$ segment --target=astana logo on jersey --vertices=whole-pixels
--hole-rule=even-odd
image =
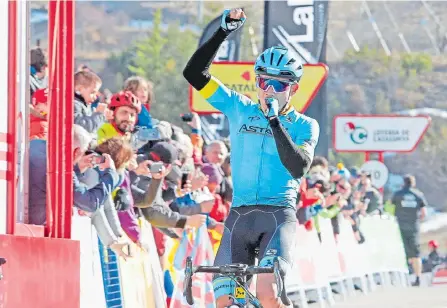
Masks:
[[[242,124],[242,125],[239,130],[239,133],[248,133],[264,135],[271,137],[274,135],[269,127],[262,127],[254,125],[252,125]]]
[[[368,135],[368,134],[365,128],[357,126],[353,123],[349,122],[345,124],[344,131],[348,134],[349,134],[351,141],[355,143],[356,144],[362,144],[366,142]]]

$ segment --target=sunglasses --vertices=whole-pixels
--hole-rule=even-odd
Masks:
[[[276,79],[272,79],[266,78],[260,76],[256,76],[256,86],[264,91],[267,91],[269,87],[272,87],[275,93],[276,92],[277,93],[284,92],[290,89],[292,83],[285,81],[281,81]]]

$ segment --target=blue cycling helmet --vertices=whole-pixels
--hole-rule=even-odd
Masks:
[[[287,78],[291,81],[295,82],[299,82],[303,74],[303,66],[301,60],[294,57],[290,51],[286,48],[281,46],[275,46],[265,50],[257,59],[254,66],[255,74],[260,75],[267,75],[273,77],[278,77]]]

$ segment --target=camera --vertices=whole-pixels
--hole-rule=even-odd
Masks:
[[[92,162],[95,166],[98,165],[103,164],[105,161],[105,157],[101,155],[100,156],[99,154],[94,156]]]
[[[136,136],[139,141],[145,141],[143,142],[151,141],[160,140],[161,138],[159,130],[155,128],[138,127],[137,129]]]
[[[185,113],[187,114],[182,114],[181,117],[182,121],[185,122],[191,122],[193,118],[193,114],[191,113]]]
[[[105,157],[93,150],[87,150],[85,153],[85,155],[95,154],[92,159],[92,164],[95,166],[99,165],[105,162]]]
[[[152,174],[159,173],[163,170],[163,166],[164,166],[163,162],[156,162],[152,163],[150,167],[150,171]]]

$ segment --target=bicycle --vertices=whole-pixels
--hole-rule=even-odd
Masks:
[[[255,275],[265,273],[274,273],[277,286],[278,286],[278,296],[286,307],[291,304],[289,297],[288,299],[284,281],[284,277],[281,273],[279,266],[279,261],[275,259],[272,267],[249,266],[245,264],[233,264],[218,266],[201,266],[193,267],[191,257],[187,257],[186,262],[184,288],[183,296],[184,295],[188,304],[193,306],[194,302],[192,295],[192,276],[196,273],[210,273],[221,274],[229,278],[235,282],[235,288],[232,294],[229,295],[233,302],[233,304],[228,308],[248,308],[248,304],[250,304],[255,308],[262,308],[262,307],[259,301],[248,289],[246,285],[246,276],[251,275]]]

